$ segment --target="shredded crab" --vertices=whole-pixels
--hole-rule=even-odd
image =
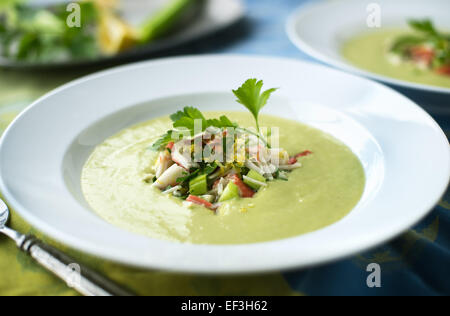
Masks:
[[[288,180],[287,174],[302,166],[300,159],[313,153],[308,150],[292,156],[285,150],[281,148],[271,148],[259,140],[257,136],[242,132],[236,133],[231,154],[232,159],[222,163],[215,159],[217,154],[224,158],[230,158],[230,154],[225,147],[227,134],[224,130],[210,129],[199,135],[176,142],[170,142],[159,154],[153,168],[155,176],[153,186],[161,190],[163,194],[184,198],[186,206],[200,205],[215,211],[220,207],[224,194],[230,194],[230,183],[234,184],[231,188],[237,188],[236,191],[241,198],[251,198],[259,190],[268,187],[268,182],[278,179]],[[208,151],[212,153],[198,162],[194,162],[194,143],[201,144],[202,153]],[[203,172],[205,178],[200,181],[205,181],[199,195],[192,194],[195,178],[201,177]]]

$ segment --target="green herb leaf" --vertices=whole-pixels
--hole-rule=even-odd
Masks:
[[[262,92],[263,82],[262,80],[258,81],[257,79],[249,79],[238,89],[232,91],[238,99],[237,101],[246,107],[253,115],[255,119],[258,132],[259,132],[259,123],[258,119],[259,113],[264,106],[266,105],[268,100],[272,93],[278,89],[273,88]]]
[[[214,163],[209,164],[205,167],[203,172],[208,175],[212,174],[218,167],[217,163],[214,162]]]
[[[409,25],[414,29],[420,32],[422,32],[428,35],[435,36],[440,36],[439,32],[436,30],[433,24],[430,20],[409,20]]]
[[[229,118],[225,116],[221,116],[220,118],[221,124],[222,122],[222,127],[235,127],[238,125],[234,123],[229,119]]]
[[[190,131],[192,135],[194,134],[195,120],[201,120],[202,124],[201,128],[202,130],[206,129],[206,124],[207,126],[206,120],[203,115],[198,109],[191,107],[185,107],[183,111],[179,111],[171,116],[172,121],[175,128],[184,128]]]
[[[215,119],[207,120],[207,127],[209,127],[226,128],[230,127],[231,128],[236,128],[237,126],[237,124],[233,123],[229,118],[225,116],[221,116],[220,119]]]
[[[194,134],[195,120],[201,120],[202,124],[201,129],[202,132],[209,127],[225,128],[230,127],[237,127],[237,125],[231,122],[231,120],[225,116],[221,116],[220,119],[216,119],[206,120],[201,111],[195,108],[191,107],[185,107],[183,111],[179,111],[171,116],[170,117],[173,122],[174,128],[184,128],[190,131],[192,135]]]
[[[172,140],[172,135],[173,131],[169,131],[165,134],[153,144],[150,148],[151,150],[155,151],[159,151],[161,150],[169,144]]]
[[[198,119],[205,120],[205,119],[202,113],[197,109],[193,107],[186,107],[182,110],[184,111],[179,111],[176,113],[170,116],[170,117],[174,123],[178,121],[183,118],[196,119]]]
[[[200,173],[201,169],[198,169],[193,172],[189,174],[186,171],[186,176],[178,178],[176,182],[182,184],[188,182],[193,179]]]
[[[391,51],[395,53],[402,54],[406,53],[408,50],[415,46],[422,44],[426,42],[426,39],[421,37],[413,36],[401,36],[403,37],[399,37],[391,47]]]
[[[178,129],[183,128],[188,129],[193,135],[195,127],[195,123],[194,119],[188,117],[184,117],[182,118],[181,118],[175,122],[174,121],[173,127]]]

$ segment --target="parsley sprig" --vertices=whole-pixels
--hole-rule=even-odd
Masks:
[[[173,139],[173,130],[170,130],[162,136],[154,143],[152,145],[150,149],[154,151],[158,151],[167,146]]]
[[[266,104],[272,93],[278,89],[274,88],[262,92],[263,82],[262,80],[253,79],[249,79],[238,89],[232,91],[238,99],[237,101],[246,107],[253,115],[255,119],[258,133],[260,132],[259,122],[258,117],[261,110]]]
[[[450,36],[442,33],[437,30],[431,20],[411,20],[409,23],[410,27],[418,33],[417,35],[406,35],[398,38],[392,46],[390,51],[404,56],[408,56],[409,52],[413,47],[421,45],[430,45],[433,49],[435,53],[435,56],[432,62],[433,67],[439,67],[445,65],[450,65]]]
[[[269,147],[271,146],[268,143],[260,133],[259,118],[259,114],[262,109],[267,103],[272,93],[278,89],[273,88],[262,92],[263,80],[249,79],[240,88],[232,91],[238,99],[237,101],[246,107],[252,114],[256,120],[257,134],[247,129],[239,127],[236,123],[233,123],[227,116],[222,116],[218,119],[206,119],[200,110],[193,107],[185,107],[183,111],[179,111],[170,116],[173,123],[173,130],[170,130],[154,143],[151,147],[151,149],[156,151],[160,150],[169,144],[173,139],[175,131],[188,130],[193,137],[195,133],[196,121],[201,123],[201,132],[205,131],[207,128],[212,127],[223,129],[230,128],[235,128],[258,137]]]
[[[203,133],[208,127],[224,128],[231,127],[237,127],[237,125],[231,122],[231,120],[225,116],[221,116],[219,119],[215,119],[207,120],[203,115],[200,110],[192,107],[185,107],[183,111],[180,111],[170,116],[171,120],[172,118],[174,128],[183,128],[189,130],[193,136],[194,135],[195,129],[195,120],[201,121],[202,125],[201,128]]]
[[[172,115],[170,117],[173,123],[173,130],[170,130],[160,137],[151,147],[151,150],[158,151],[167,146],[170,142],[175,140],[174,137],[175,131],[187,130],[193,137],[196,131],[195,128],[196,121],[201,123],[201,132],[205,131],[208,127],[214,127],[223,129],[231,127],[233,128],[237,128],[237,124],[233,123],[228,117],[222,116],[218,119],[211,119],[207,120],[201,112],[201,111],[193,107],[185,107],[183,111],[179,111]]]

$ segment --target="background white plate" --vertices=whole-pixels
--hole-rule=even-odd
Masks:
[[[142,46],[111,56],[102,56],[88,60],[67,61],[50,63],[45,63],[21,61],[17,61],[6,58],[0,56],[0,66],[11,68],[48,68],[71,67],[89,66],[99,64],[119,62],[130,60],[134,60],[169,50],[213,34],[229,27],[240,20],[245,16],[245,8],[242,0],[204,0],[204,4],[199,6],[198,12],[188,12],[184,22],[170,34],[166,36]],[[152,13],[162,6],[166,0],[150,0],[146,1],[138,0],[123,0],[121,3],[121,12],[124,19],[132,25],[138,25],[147,18]],[[70,0],[33,0],[32,3],[39,5],[46,5],[64,2],[70,2]]]
[[[450,1],[445,0],[335,0],[333,1],[317,1],[301,7],[289,18],[287,25],[287,32],[292,42],[300,49],[318,60],[344,70],[398,86],[435,92],[450,94],[450,88],[440,87],[404,81],[370,72],[353,65],[341,55],[341,49],[343,44],[355,36],[371,30],[367,25],[367,19],[369,15],[367,9],[369,4],[377,4],[381,7],[382,29],[401,28],[408,29],[407,20],[414,18],[420,19],[431,18],[439,29],[450,30]]]
[[[439,201],[449,181],[449,144],[442,130],[425,112],[409,100],[390,89],[376,83],[321,66],[285,59],[231,56],[205,56],[167,59],[126,66],[87,77],[64,86],[40,99],[18,117],[5,133],[0,146],[0,188],[10,205],[37,229],[81,251],[123,263],[142,267],[201,273],[234,273],[264,271],[308,266],[340,258],[382,243],[402,232],[420,220]],[[255,244],[221,246],[180,244],[150,239],[121,230],[103,221],[89,209],[80,191],[80,175],[82,167],[94,147],[122,129],[142,121],[172,113],[186,105],[196,106],[203,110],[242,110],[242,106],[236,103],[231,91],[249,77],[263,78],[267,87],[281,87],[264,112],[301,121],[333,134],[347,144],[362,161],[367,175],[367,185],[362,200],[349,216],[332,226],[303,236],[277,241]]]

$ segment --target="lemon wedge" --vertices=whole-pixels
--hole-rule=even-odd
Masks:
[[[100,20],[98,32],[99,32],[98,36],[100,48],[104,54],[111,55],[118,53],[134,46],[138,41],[138,35],[133,27],[128,24],[119,18],[114,13],[107,10],[102,10],[99,18]]]

